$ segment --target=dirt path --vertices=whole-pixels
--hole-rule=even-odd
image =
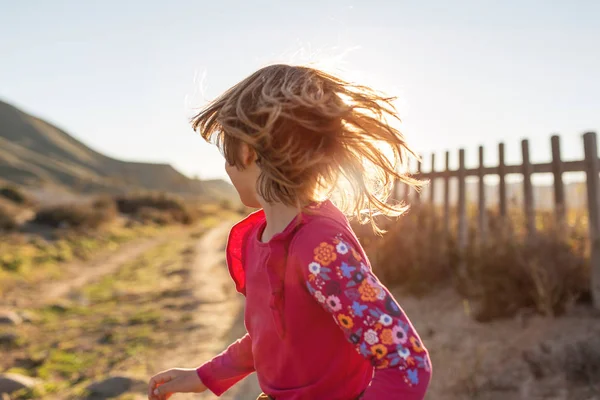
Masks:
[[[196,367],[223,351],[227,346],[245,333],[243,322],[243,297],[236,292],[225,263],[225,247],[227,235],[232,224],[231,222],[225,222],[205,234],[198,242],[195,248],[196,259],[193,265],[191,277],[194,283],[194,298],[198,305],[194,313],[194,325],[187,335],[185,342],[170,352],[168,358],[161,361],[158,365],[160,370],[175,367]],[[259,391],[254,374],[240,383],[219,398],[227,400],[237,400],[256,399]],[[211,392],[200,394],[176,395],[175,399],[217,399]]]
[[[183,228],[174,228],[156,237],[137,239],[120,246],[117,250],[107,249],[100,252],[87,261],[75,261],[64,264],[61,268],[63,277],[58,280],[50,280],[37,284],[35,291],[35,296],[10,298],[5,305],[20,308],[37,306],[68,297],[71,292],[99,279],[103,276],[113,273],[122,265],[135,259],[157,246],[162,244],[176,236],[184,236],[190,233],[189,229]]]

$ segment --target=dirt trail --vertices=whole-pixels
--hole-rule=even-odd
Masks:
[[[113,273],[124,264],[133,260],[157,246],[170,240],[176,235],[183,236],[189,233],[189,230],[181,228],[164,233],[157,237],[138,239],[125,244],[116,250],[105,250],[96,255],[90,261],[77,261],[66,264],[62,267],[64,272],[65,278],[57,281],[49,281],[39,285],[37,289],[38,294],[35,298],[25,299],[19,299],[16,305],[20,307],[46,303],[63,298],[68,297],[69,293],[90,283],[97,280],[103,276]]]
[[[236,292],[225,263],[225,245],[231,222],[225,222],[205,234],[197,243],[195,249],[196,259],[193,266],[191,275],[194,285],[194,297],[199,307],[194,312],[194,323],[186,337],[186,341],[169,352],[169,356],[156,365],[160,370],[176,367],[196,367],[223,351],[227,346],[245,333],[243,322],[243,297]],[[239,383],[219,398],[227,400],[238,400],[255,399],[260,391],[256,382],[255,373],[244,381]],[[179,394],[173,398],[180,399],[218,399],[211,392],[199,394]]]

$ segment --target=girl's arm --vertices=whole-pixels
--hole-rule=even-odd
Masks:
[[[223,352],[208,362],[197,368],[196,371],[203,384],[216,395],[219,396],[236,383],[251,373],[255,371],[252,350],[252,342],[250,336],[247,334],[232,344]]]
[[[293,247],[293,254],[299,265],[309,292],[332,317],[350,342],[354,344],[358,352],[370,362],[376,370],[372,382],[363,395],[363,400],[382,399],[422,399],[430,380],[431,370],[429,357],[416,332],[401,308],[389,291],[374,275],[362,250],[351,244],[356,242],[338,231],[320,229],[316,235],[313,231],[303,235],[299,233]]]

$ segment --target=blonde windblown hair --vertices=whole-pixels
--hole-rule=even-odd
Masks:
[[[268,202],[279,202],[300,208],[312,201],[319,201],[334,195],[338,206],[348,215],[357,217],[362,224],[371,221],[376,232],[380,232],[372,218],[377,214],[400,216],[408,208],[402,203],[393,204],[387,200],[396,180],[417,187],[422,183],[399,171],[409,156],[415,156],[399,130],[392,125],[399,120],[391,98],[368,87],[351,83],[314,68],[276,64],[262,68],[234,86],[210,103],[192,118],[192,124],[205,140],[216,143],[222,151],[228,163],[243,169],[240,151],[240,143],[246,143],[254,150],[261,172],[256,192]]]

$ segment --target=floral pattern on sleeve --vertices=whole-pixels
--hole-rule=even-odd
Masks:
[[[388,290],[378,280],[367,265],[361,254],[338,235],[334,239],[322,242],[315,248],[312,260],[303,269],[308,291],[330,314],[344,332],[348,340],[355,345],[357,352],[369,360],[376,369],[396,368],[404,372],[404,379],[409,386],[419,385],[419,370],[430,372],[430,363],[428,355],[398,304]]]

